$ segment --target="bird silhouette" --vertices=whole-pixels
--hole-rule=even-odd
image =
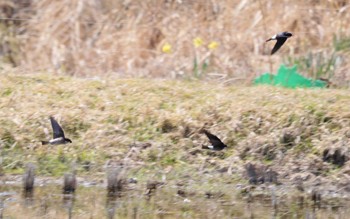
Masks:
[[[212,145],[206,146],[202,146],[202,149],[206,149],[218,151],[222,150],[228,146],[226,145],[216,136],[212,134],[208,131],[206,130],[202,130],[202,131],[208,138],[211,144]]]
[[[273,40],[277,40],[277,41],[271,52],[271,56],[272,55],[280,49],[280,48],[285,42],[288,38],[292,36],[292,33],[286,32],[282,32],[280,33],[279,33],[270,38],[271,39],[266,40],[266,42]]]
[[[53,131],[53,139],[52,139],[48,141],[42,141],[42,145],[51,144],[51,145],[55,145],[71,143],[73,142],[70,139],[66,138],[63,130],[56,120],[51,116],[50,115],[50,119]]]

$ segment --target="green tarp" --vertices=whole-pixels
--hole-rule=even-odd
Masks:
[[[286,87],[291,88],[295,88],[300,87],[307,88],[316,87],[323,88],[327,86],[327,83],[323,81],[319,80],[314,80],[306,78],[298,73],[297,71],[297,67],[296,65],[290,68],[287,67],[283,65],[281,65],[278,71],[277,75],[269,74],[271,73],[266,73],[258,77],[254,80],[254,84],[267,84]]]

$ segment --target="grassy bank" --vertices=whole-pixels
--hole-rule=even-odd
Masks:
[[[8,74],[1,74],[0,129],[2,168],[4,173],[21,173],[26,162],[34,162],[37,166],[39,175],[59,175],[70,168],[72,163],[76,162],[79,174],[97,177],[103,176],[105,162],[124,161],[129,168],[132,176],[149,178],[186,179],[197,179],[206,183],[215,183],[239,181],[247,182],[244,165],[250,163],[277,171],[279,182],[293,183],[301,179],[310,184],[321,177],[323,183],[330,183],[336,179],[338,184],[347,179],[348,163],[340,163],[333,155],[338,148],[346,162],[348,158],[348,146],[350,136],[349,91],[345,90],[319,89],[299,89],[295,90],[272,87],[231,87],[197,81],[148,80],[144,79],[86,79],[67,77],[57,77]],[[52,132],[48,117],[53,115],[62,126],[67,136],[73,140],[73,144],[56,146],[42,146],[40,141],[51,138]],[[222,152],[214,153],[201,150],[201,145],[208,143],[206,138],[198,131],[204,126],[218,136],[230,147]],[[218,175],[222,181],[216,181]]]

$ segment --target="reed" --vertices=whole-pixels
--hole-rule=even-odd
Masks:
[[[70,194],[75,193],[75,191],[77,187],[77,182],[75,172],[71,173],[66,173],[64,174],[63,191],[64,194]]]
[[[349,6],[346,1],[333,1],[319,0],[316,5],[313,1],[280,1],[262,0],[258,1],[230,0],[195,1],[191,0],[178,1],[148,0],[140,2],[136,1],[92,0],[68,0],[56,1],[52,0],[32,1],[28,0],[26,5],[16,1],[13,5],[9,0],[3,0],[2,10],[11,7],[14,12],[10,15],[3,12],[3,16],[24,19],[16,22],[3,21],[6,40],[2,45],[10,50],[2,51],[14,61],[7,61],[23,68],[28,72],[46,71],[56,74],[65,74],[81,76],[95,76],[112,75],[120,77],[157,77],[180,78],[196,77],[203,79],[215,79],[227,83],[239,83],[267,71],[278,68],[284,58],[302,57],[322,51],[322,60],[330,60],[334,52],[344,60],[349,59],[349,54],[344,51],[349,49],[350,23],[345,21],[350,20]],[[272,45],[263,42],[277,32],[287,30],[295,34],[277,54],[271,57],[268,55]],[[338,62],[336,68],[329,77],[333,77],[341,82],[341,77],[349,77],[343,70],[350,66],[348,62]],[[192,42],[195,39],[201,39],[200,44]],[[309,74],[310,70],[306,69],[303,73]],[[299,61],[295,59],[290,65]]]
[[[25,174],[24,172],[23,179],[23,189],[26,194],[28,193],[32,193],[34,189],[35,175],[35,165],[31,163],[28,163],[26,167]]]
[[[107,173],[107,188],[108,196],[115,196],[121,192],[123,188],[124,184],[123,172],[122,167],[121,167],[111,166],[113,167],[109,167]]]

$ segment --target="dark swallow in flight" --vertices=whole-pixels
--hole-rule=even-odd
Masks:
[[[266,40],[266,42],[273,40],[277,40],[277,41],[271,52],[271,56],[272,55],[277,51],[278,51],[280,47],[284,44],[287,39],[292,36],[292,33],[286,32],[283,32],[279,33],[270,38],[271,39]]]
[[[73,142],[70,139],[66,138],[65,137],[63,129],[61,127],[55,119],[51,116],[50,115],[50,119],[53,131],[53,139],[52,139],[48,141],[42,141],[42,145],[51,144],[51,145],[55,145],[71,143]]]
[[[222,150],[228,146],[226,145],[216,136],[212,134],[206,130],[201,131],[207,136],[211,144],[212,145],[206,146],[202,146],[202,149],[208,149],[218,151]]]

